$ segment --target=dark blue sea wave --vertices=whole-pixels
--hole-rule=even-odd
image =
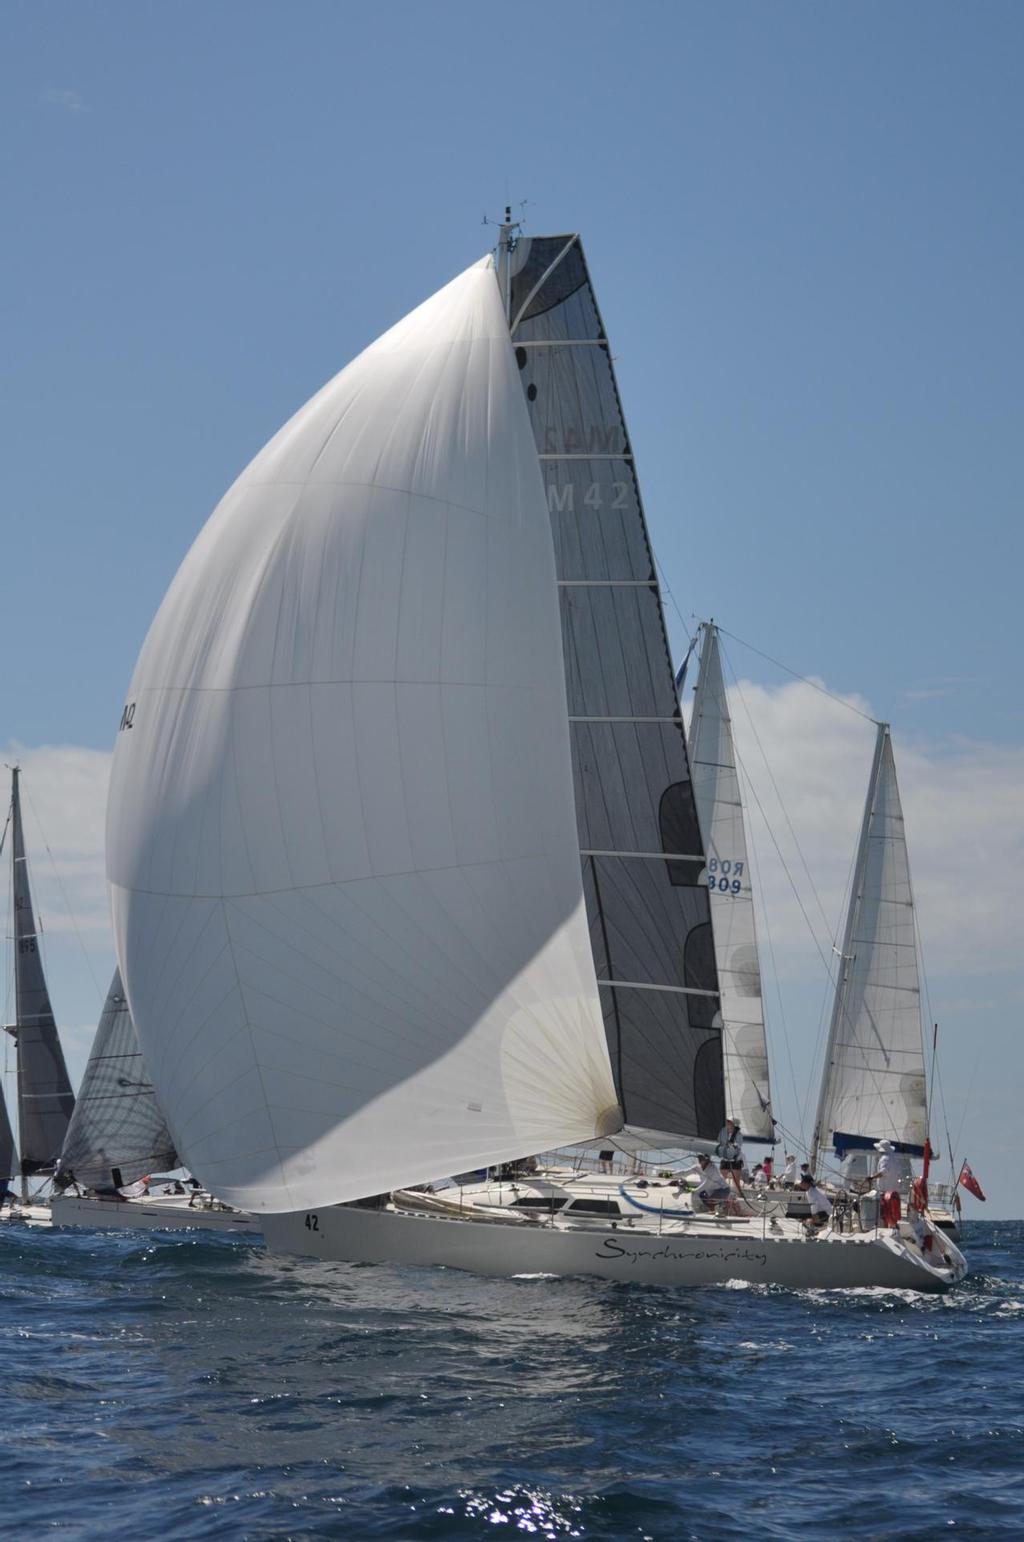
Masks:
[[[965,1244],[974,1271],[963,1286],[942,1298],[890,1291],[800,1292],[764,1287],[678,1292],[584,1280],[487,1280],[452,1272],[274,1260],[247,1240],[55,1232],[0,1225],[0,1535],[75,1538],[375,1538],[699,1539],[829,1537],[916,1539],[1024,1536],[1024,1223],[974,1225]]]

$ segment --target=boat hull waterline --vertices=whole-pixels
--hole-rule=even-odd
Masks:
[[[562,1276],[592,1275],[616,1281],[675,1287],[719,1285],[734,1281],[818,1289],[870,1287],[941,1291],[963,1278],[968,1266],[959,1251],[943,1239],[948,1268],[934,1268],[909,1243],[888,1233],[825,1237],[747,1235],[737,1226],[723,1226],[721,1236],[708,1228],[657,1233],[599,1227],[575,1229],[452,1219],[337,1206],[312,1211],[262,1216],[262,1228],[269,1250],[333,1261],[444,1266],[504,1278],[534,1274]]]

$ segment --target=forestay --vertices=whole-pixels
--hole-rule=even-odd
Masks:
[[[579,839],[590,932],[616,1085],[628,1126],[663,1139],[716,1138],[724,1116],[719,998],[701,841],[656,572],[609,348],[578,236],[520,239],[511,258],[510,327],[545,483],[556,554]]]
[[[853,880],[816,1129],[816,1144],[843,1152],[884,1138],[920,1155],[927,1135],[927,1111],[916,927],[904,822],[888,725],[878,726],[876,748]]]
[[[709,893],[722,1005],[726,1103],[727,1113],[739,1122],[744,1136],[763,1141],[775,1140],[770,1104],[769,1070],[752,888],[741,794],[717,628],[705,624],[689,733],[689,748],[697,810],[706,852]]]
[[[621,1123],[604,1035],[581,886],[555,579],[544,487],[491,259],[463,274],[383,336],[296,414],[232,486],[187,556],[147,636],[122,719],[109,796],[108,852],[117,952],[142,1051],[184,1160],[214,1192],[245,1209],[278,1211],[349,1199],[605,1133]]]
[[[12,840],[15,971],[15,1031],[18,1074],[18,1131],[22,1174],[28,1176],[52,1172],[75,1104],[46,984],[25,853],[20,801],[19,768],[12,772],[11,834]]]
[[[179,1165],[177,1154],[154,1088],[148,1077],[119,973],[116,969],[110,986],[60,1158],[58,1171],[89,1187],[124,1186],[151,1172],[167,1172]]]

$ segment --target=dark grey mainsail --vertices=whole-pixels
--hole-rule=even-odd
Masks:
[[[715,1140],[724,1119],[721,1014],[703,851],[657,578],[608,344],[577,235],[520,239],[503,271],[510,328],[547,488],[559,582],[578,827],[590,932],[616,1086],[627,1127],[644,1133]]]
[[[40,950],[25,854],[20,805],[19,768],[13,768],[10,825],[12,843],[16,1014],[12,1030],[17,1046],[18,1121],[22,1176],[52,1172],[75,1104],[48,993]]]
[[[123,989],[119,970],[115,970],[60,1157],[59,1173],[90,1187],[120,1187],[154,1171],[168,1171],[180,1165],[175,1146],[144,1064],[134,1024]]]
[[[2,1090],[0,1088],[0,1195],[2,1195],[10,1180],[16,1175],[17,1163],[13,1133]]]

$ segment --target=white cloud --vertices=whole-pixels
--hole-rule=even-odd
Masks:
[[[804,682],[769,688],[742,680],[729,691],[737,750],[748,783],[748,813],[759,880],[783,977],[822,978],[822,964],[800,909],[804,907],[826,956],[838,926],[862,814],[874,738],[869,705],[858,697],[846,698],[857,714]],[[1024,891],[1024,749],[951,738],[940,742],[901,738],[895,730],[894,744],[926,963],[933,976],[1004,971],[1016,961]],[[21,763],[26,839],[37,906],[49,934],[73,931],[109,939],[109,909],[104,869],[104,826],[111,753],[72,746],[27,747],[12,743],[3,758]]]
[[[43,104],[60,108],[70,113],[76,114],[89,111],[78,91],[70,88],[57,88],[51,87],[46,89],[41,93],[40,100]]]
[[[874,726],[803,682],[770,689],[741,680],[730,693],[738,753],[757,797],[748,799],[764,898],[783,976],[823,977],[820,959],[799,908],[802,900],[826,954],[840,917],[862,815],[874,739]],[[936,741],[901,737],[896,727],[893,739],[926,965],[931,977],[1003,971],[1016,959],[1019,946],[1019,917],[1024,906],[1024,747],[980,743],[958,738]],[[801,896],[798,901],[756,806],[759,799]],[[863,700],[849,698],[851,706],[868,711]],[[804,870],[797,847],[805,856],[810,878]],[[776,786],[792,827],[780,807]]]
[[[35,904],[46,934],[73,932],[109,935],[110,925],[104,859],[104,823],[111,753],[74,746],[42,746],[31,748],[12,742],[2,756],[6,764],[22,766],[21,797],[26,847]]]

